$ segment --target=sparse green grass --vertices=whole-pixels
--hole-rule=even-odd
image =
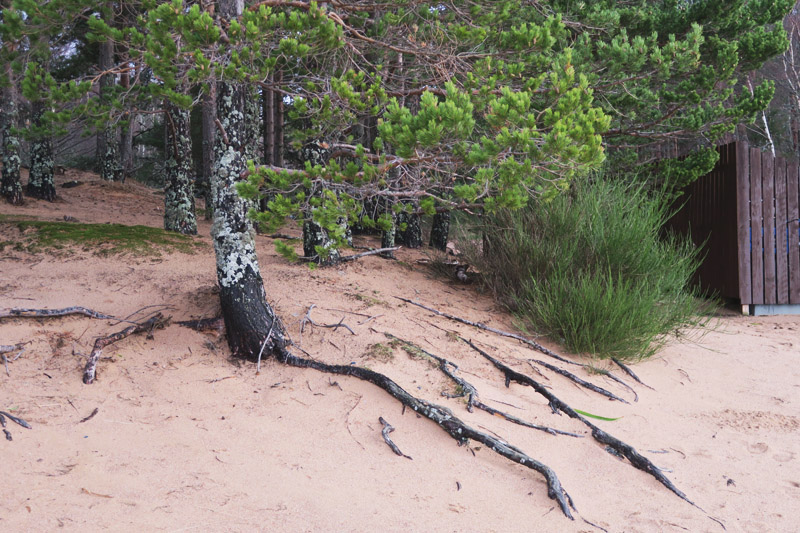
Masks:
[[[369,346],[364,356],[386,363],[394,359],[394,352],[393,348],[382,343],[376,343]]]
[[[191,254],[203,245],[192,237],[147,226],[129,226],[118,224],[89,224],[73,222],[55,222],[35,220],[28,220],[0,215],[0,224],[13,225],[22,232],[21,240],[13,243],[15,248],[35,253],[43,249],[64,249],[70,246],[76,246],[100,255],[132,254],[141,255],[157,255],[161,252],[176,251]],[[7,240],[4,245],[10,244]]]

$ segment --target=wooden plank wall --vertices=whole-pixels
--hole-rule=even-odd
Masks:
[[[736,197],[739,296],[742,304],[800,304],[800,170],[797,163],[789,163],[781,157],[773,157],[771,153],[748,147],[745,143],[737,142],[735,146],[736,154]]]

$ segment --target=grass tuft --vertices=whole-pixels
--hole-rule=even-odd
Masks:
[[[690,283],[699,262],[699,253],[690,242],[672,235],[662,235],[662,228],[670,213],[666,195],[646,191],[642,186],[601,179],[576,184],[573,190],[548,202],[534,202],[522,211],[500,213],[488,218],[483,227],[483,249],[473,259],[484,275],[484,280],[502,302],[515,312],[520,326],[543,332],[562,342],[571,351],[627,360],[649,357],[661,347],[670,333],[699,321],[700,304]]]

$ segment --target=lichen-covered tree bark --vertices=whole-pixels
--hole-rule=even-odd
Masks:
[[[202,120],[202,168],[200,188],[200,192],[205,200],[205,220],[211,220],[213,211],[213,204],[210,185],[214,160],[214,147],[216,128],[215,122],[216,114],[216,84],[213,82],[209,82],[209,91],[203,95],[201,104]]]
[[[53,202],[56,198],[56,191],[54,183],[54,161],[52,145],[52,138],[46,134],[42,134],[31,141],[30,155],[31,163],[28,183],[26,189],[26,194],[32,197]],[[41,128],[46,105],[42,102],[33,102],[31,107],[35,126]]]
[[[221,307],[230,348],[236,356],[255,360],[261,351],[265,354],[271,354],[287,345],[284,329],[267,300],[256,254],[254,229],[247,215],[250,205],[237,194],[235,186],[246,166],[245,153],[246,135],[245,98],[248,93],[245,86],[222,82],[217,84],[217,114],[221,127],[215,143],[215,161],[212,185],[214,212],[211,234],[215,250]],[[243,0],[219,0],[218,5],[222,16],[228,19],[241,15],[243,8]]]
[[[97,158],[100,175],[103,180],[114,181],[121,179],[122,175],[118,154],[116,127],[110,124],[97,134]],[[99,68],[103,73],[113,68],[114,54],[114,42],[107,40],[100,43]],[[115,82],[113,74],[103,74],[99,79],[100,100],[107,104],[110,99],[110,92]]]
[[[190,132],[190,114],[188,110],[181,108],[168,101],[165,106],[165,125],[166,137],[165,150],[166,154],[165,169],[166,174],[164,224],[165,230],[193,235],[197,233],[193,188],[192,142]]]
[[[399,213],[397,216],[396,244],[405,246],[409,248],[418,248],[422,246],[422,237],[420,221],[420,216],[415,213]]]
[[[450,220],[450,211],[444,211],[434,215],[431,229],[429,245],[434,248],[442,251],[446,251],[449,234]]]
[[[22,188],[20,180],[20,168],[21,164],[20,153],[20,143],[19,138],[13,130],[18,124],[18,115],[15,92],[12,86],[6,86],[2,92],[2,113],[0,113],[0,132],[2,136],[2,162],[3,166],[0,184],[0,195],[13,205],[22,205],[24,202]],[[12,79],[11,64],[6,64],[6,72],[8,79]]]

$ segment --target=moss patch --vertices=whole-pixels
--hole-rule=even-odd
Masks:
[[[53,222],[33,220],[21,220],[16,217],[0,216],[0,224],[14,226],[22,232],[22,239],[15,244],[16,249],[20,247],[33,254],[43,248],[54,249],[62,249],[68,246],[77,246],[100,255],[111,255],[129,253],[140,255],[158,255],[162,252],[178,251],[191,254],[204,245],[192,237],[147,226],[129,226],[118,224],[88,224],[72,222]]]

